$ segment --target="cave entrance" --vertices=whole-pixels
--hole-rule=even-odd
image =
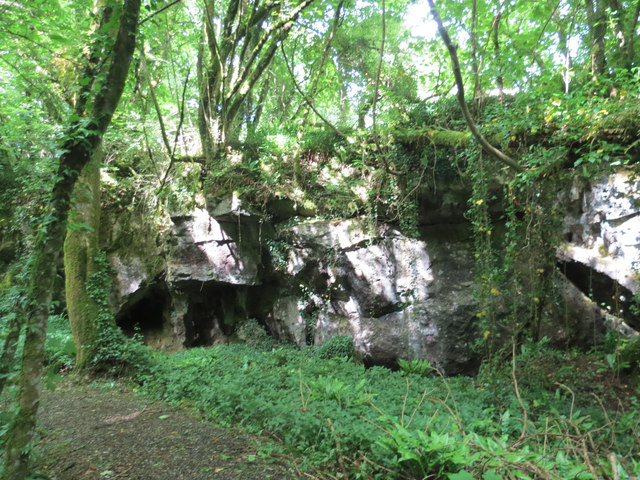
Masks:
[[[116,323],[128,337],[138,333],[142,336],[146,344],[156,347],[161,347],[163,342],[162,337],[171,335],[168,321],[170,314],[169,309],[170,303],[168,289],[162,284],[155,284],[145,289],[128,302],[121,310],[116,319]]]
[[[640,319],[633,309],[633,293],[613,279],[606,275],[588,266],[576,261],[565,261],[559,263],[560,269],[569,280],[588,297],[614,315],[620,318],[631,327],[636,330],[640,330]]]
[[[272,305],[274,296],[270,288],[266,286],[231,285],[216,283],[188,283],[184,282],[180,287],[188,306],[183,318],[185,333],[183,346],[188,347],[208,346],[227,342],[229,338],[233,336],[238,325],[249,318],[254,318],[264,325],[264,320]]]

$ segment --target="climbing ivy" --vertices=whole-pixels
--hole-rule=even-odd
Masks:
[[[98,327],[97,345],[89,347],[94,351],[92,366],[97,370],[106,370],[116,372],[132,371],[146,371],[152,365],[152,357],[150,348],[142,343],[140,334],[131,338],[126,336],[116,324],[114,317],[109,308],[109,294],[112,290],[110,265],[105,252],[100,252],[95,259],[97,271],[88,278],[86,287],[88,295],[98,304],[98,313],[95,319]]]
[[[560,190],[568,179],[549,169],[550,162],[535,157],[538,167],[522,173],[508,180],[501,179],[501,172],[493,169],[482,153],[477,151],[469,151],[467,172],[472,182],[472,192],[467,213],[473,232],[475,264],[475,295],[478,302],[477,325],[481,334],[478,339],[478,348],[486,354],[511,345],[512,340],[518,343],[541,340],[544,332],[545,308],[557,300],[556,246],[561,242],[561,218],[557,205]]]

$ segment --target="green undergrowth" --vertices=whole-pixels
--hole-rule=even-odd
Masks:
[[[581,357],[557,353],[555,357],[535,348],[523,351],[514,365],[507,361],[484,369],[478,378],[457,377],[443,378],[424,361],[403,361],[399,372],[380,367],[367,368],[347,357],[331,357],[313,349],[275,348],[264,351],[241,344],[211,348],[197,348],[164,357],[142,381],[150,395],[174,403],[184,403],[194,406],[216,421],[276,436],[283,442],[265,447],[264,456],[274,449],[299,452],[308,468],[322,468],[332,478],[369,479],[510,479],[514,478],[585,479],[626,478],[640,473],[639,413],[633,391],[622,402],[605,397],[606,392],[587,391],[584,387],[594,383],[600,371],[587,369],[583,375],[572,369],[569,360]]]

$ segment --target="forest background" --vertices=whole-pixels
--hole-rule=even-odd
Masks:
[[[185,211],[208,197],[235,193],[260,211],[274,195],[294,200],[309,214],[340,218],[363,214],[373,221],[396,222],[408,236],[417,232],[416,190],[423,183],[462,178],[473,186],[467,214],[476,243],[479,349],[489,360],[539,341],[542,299],[552,291],[560,214],[552,208],[559,191],[576,178],[589,179],[620,168],[635,169],[639,153],[640,70],[637,62],[639,2],[615,0],[485,1],[480,0],[415,3],[403,1],[183,1],[97,0],[90,10],[85,2],[42,0],[28,2],[0,1],[0,225],[2,236],[3,341],[0,381],[17,386],[16,412],[2,436],[6,441],[4,478],[26,478],[46,349],[49,316],[68,313],[75,345],[76,369],[98,369],[121,362],[148,370],[146,350],[123,338],[105,311],[98,239],[100,203],[139,210],[161,225],[170,212]],[[613,458],[598,448],[578,451],[586,432],[566,433],[577,424],[573,409],[557,435],[571,442],[576,461],[555,456],[549,472],[576,468],[575,478],[616,478],[620,471],[638,471],[638,457],[612,448]],[[463,463],[452,453],[429,460],[409,445],[435,442],[407,432],[401,421],[388,448],[396,463],[371,469],[370,476],[388,469],[463,478]],[[508,431],[503,445],[489,445],[476,438],[466,446],[477,453],[500,450],[479,474],[491,479],[517,464],[526,475],[541,475],[528,459],[508,460],[506,468],[498,465],[508,452]],[[612,372],[638,367],[616,339],[604,355]],[[507,231],[499,246],[492,238],[491,202],[503,201]],[[496,317],[496,292],[524,296],[511,317]],[[64,237],[65,282],[79,281],[81,297],[63,299],[57,277],[62,269]],[[529,437],[527,411],[514,381],[524,426],[512,446]],[[625,417],[625,423],[605,422],[608,428],[637,432],[637,418]],[[334,438],[331,460],[348,472]],[[513,342],[494,342],[490,332],[506,330]],[[406,367],[425,374],[426,366]],[[72,193],[81,176],[82,189]],[[559,386],[557,396],[568,394]]]

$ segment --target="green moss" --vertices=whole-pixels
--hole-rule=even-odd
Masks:
[[[470,132],[462,132],[444,129],[440,129],[431,127],[425,127],[423,128],[410,128],[396,129],[393,133],[394,138],[399,142],[408,144],[419,145],[425,145],[430,144],[442,147],[461,148],[468,146],[472,135]]]
[[[89,276],[95,272],[94,259],[98,252],[98,235],[100,219],[100,173],[95,160],[85,168],[74,190],[75,209],[70,216],[70,225],[64,245],[65,288],[68,316],[76,347],[76,368],[81,369],[88,368],[97,348],[98,329],[96,320],[99,313],[99,307],[87,292],[86,283]]]

